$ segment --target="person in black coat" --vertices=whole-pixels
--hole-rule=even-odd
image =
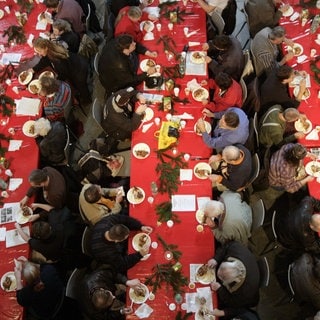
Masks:
[[[216,267],[217,281],[210,284],[212,289],[217,292],[219,308],[213,310],[213,315],[217,316],[221,319],[230,319],[244,312],[246,308],[254,307],[258,304],[259,298],[259,287],[260,275],[258,266],[255,257],[249,250],[240,243],[235,241],[232,241],[218,248],[214,257],[208,261],[209,267]]]
[[[137,74],[139,63],[138,54],[145,54],[147,57],[156,58],[158,53],[149,51],[148,49],[134,41],[131,35],[123,34],[107,42],[102,51],[99,59],[98,68],[100,82],[105,89],[108,97],[114,92],[118,91],[120,89],[126,88],[131,86],[134,87],[138,85],[143,81],[147,79],[149,75],[156,73],[156,67],[149,67],[148,71]]]

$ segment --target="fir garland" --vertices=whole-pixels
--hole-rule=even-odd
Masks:
[[[160,9],[161,19],[162,17],[170,20],[170,22],[174,23],[178,23],[178,24],[184,21],[183,15],[184,16],[192,14],[192,12],[186,12],[186,10],[185,9],[181,10],[179,6],[172,10],[170,10],[169,11],[168,6],[161,6]]]
[[[26,42],[27,40],[22,27],[13,25],[14,26],[10,26],[4,31],[3,36],[3,37],[8,36],[7,44],[8,43],[9,45],[12,41],[13,42],[17,44],[22,44]]]
[[[313,70],[314,74],[314,78],[317,83],[320,84],[320,68],[317,67],[317,62],[320,61],[320,56],[317,56],[315,59],[310,62],[310,68],[312,72]]]
[[[4,95],[0,95],[0,111],[3,116],[11,116],[12,113],[15,105],[16,105],[14,101],[11,97]],[[7,106],[8,104],[9,106],[9,107]]]
[[[180,222],[178,215],[172,212],[172,205],[171,201],[165,201],[167,202],[163,202],[157,205],[155,209],[158,216],[158,221],[161,222],[166,222],[169,220],[171,220],[175,222]]]
[[[175,261],[176,262],[178,261],[182,254],[182,252],[178,250],[177,251],[178,246],[174,244],[167,244],[164,240],[160,235],[157,235],[157,238],[163,247],[164,251],[169,251],[173,254],[173,258]]]
[[[29,14],[33,8],[34,7],[33,0],[17,0],[17,3],[20,7],[20,11],[24,11],[28,13]]]
[[[161,37],[157,40],[157,44],[163,43],[163,51],[166,52],[164,51],[172,52],[174,55],[176,60],[177,60],[178,52],[177,54],[175,47],[176,49],[176,44],[174,40],[170,37],[166,35],[162,36],[159,36]]]

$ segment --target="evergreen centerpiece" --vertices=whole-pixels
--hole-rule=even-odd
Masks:
[[[180,222],[178,215],[172,212],[172,205],[171,201],[166,201],[168,202],[163,202],[157,205],[156,206],[155,210],[158,217],[158,221],[162,223],[162,222],[166,222],[169,220],[171,220],[175,222]]]
[[[17,0],[17,3],[20,7],[20,11],[24,11],[28,13],[29,14],[33,8],[34,6],[33,0]]]
[[[3,36],[3,37],[8,36],[7,42],[9,46],[12,43],[18,44],[22,44],[26,42],[27,40],[23,29],[22,26],[14,26],[14,25],[9,27],[4,31]]]

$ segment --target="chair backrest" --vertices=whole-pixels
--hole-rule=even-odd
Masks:
[[[67,164],[69,163],[70,145],[71,147],[70,139],[70,135],[68,126],[66,124],[66,143],[64,149],[65,160],[64,163]]]
[[[252,155],[252,163],[250,179],[249,180],[246,184],[246,185],[238,189],[237,192],[243,191],[244,190],[248,188],[255,180],[258,177],[260,169],[260,162],[259,157],[257,153],[253,154],[255,155]]]
[[[114,30],[115,22],[116,18],[112,12],[111,9],[110,1],[106,1],[104,15],[104,24],[102,29],[105,37],[106,42],[107,42],[114,37]]]
[[[259,147],[259,141],[258,126],[258,113],[256,112],[254,113],[253,122],[254,130],[256,138],[256,142],[258,149]]]
[[[247,139],[244,145],[250,152],[252,155],[256,153],[257,151],[256,137],[255,134],[253,120],[254,122],[253,118],[249,118],[249,134]]]
[[[90,28],[90,19],[91,11],[91,7],[88,3],[87,7],[88,5],[88,13],[86,17],[86,30],[88,31]]]
[[[242,109],[245,111],[248,116],[252,116],[253,117],[255,112],[259,113],[261,105],[260,90],[260,81],[258,77],[254,77],[254,79],[248,83],[247,84],[247,98],[243,105]]]
[[[209,19],[212,23],[214,27],[217,31],[218,35],[222,35],[224,30],[225,24],[225,23],[222,17],[218,12],[214,11],[210,13],[210,19]]]
[[[266,257],[261,257],[257,262],[260,274],[260,288],[266,287],[269,285],[270,277],[270,271],[268,261]]]
[[[292,283],[291,275],[292,269],[292,265],[291,263],[288,267],[287,277],[288,285],[292,296],[292,300],[295,295],[295,293]]]
[[[98,51],[95,56],[94,59],[94,70],[99,77],[98,66],[100,56],[100,52]]]
[[[70,118],[73,106],[72,103],[72,97],[71,90],[70,88],[70,92],[68,98],[68,99],[63,108],[64,108],[64,115],[65,123],[69,124],[68,123],[70,122]]]
[[[245,63],[244,68],[242,73],[241,78],[243,78],[253,73],[254,71],[254,69],[252,61],[249,50],[247,49],[246,48],[243,52],[244,57],[245,61]]]
[[[77,300],[79,289],[79,285],[84,276],[86,272],[86,268],[80,268],[82,269],[75,268],[69,278],[67,283],[66,290],[66,296],[73,299]]]
[[[92,116],[94,120],[95,121],[97,126],[105,133],[105,132],[102,126],[103,114],[103,110],[104,106],[99,102],[97,98],[96,97],[92,105]]]
[[[259,227],[263,225],[264,220],[265,216],[265,209],[264,204],[262,199],[259,199],[259,200],[255,202],[251,205],[252,213],[252,224],[251,231],[258,229]]]
[[[277,241],[277,234],[275,228],[276,211],[275,209],[272,215],[272,218],[271,225],[274,238],[274,241]]]
[[[247,98],[247,87],[245,82],[243,78],[241,78],[239,82],[242,89],[242,104],[244,104]]]
[[[92,231],[90,227],[86,226],[86,227],[83,233],[82,238],[81,244],[82,252],[82,253],[88,256],[92,256],[91,249],[91,241]]]
[[[92,226],[90,222],[87,218],[81,206],[80,201],[79,203],[79,212],[82,219],[85,224],[89,226]]]

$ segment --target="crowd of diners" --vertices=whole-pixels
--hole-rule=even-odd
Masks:
[[[77,169],[69,166],[64,151],[67,136],[65,108],[89,105],[92,99],[88,84],[90,59],[79,54],[79,46],[86,32],[85,15],[79,3],[74,0],[43,0],[54,16],[50,39],[36,38],[33,43],[35,54],[41,56],[40,62],[32,68],[32,72],[38,73],[50,67],[57,78],[42,77],[40,95],[44,96],[43,117],[35,121],[35,127],[41,158],[40,168],[35,168],[29,175],[30,188],[20,203],[22,207],[29,205],[35,213],[29,219],[32,223],[30,235],[26,234],[19,224],[15,225],[22,238],[28,242],[32,253],[28,259],[19,256],[15,270],[18,303],[27,308],[27,319],[36,315],[42,319],[48,319],[55,309],[71,272],[75,267],[87,269],[77,286],[77,317],[87,319],[124,319],[123,309],[125,305],[126,287],[140,287],[140,279],[127,279],[127,270],[138,263],[150,250],[145,246],[138,252],[127,254],[127,240],[131,230],[139,230],[150,233],[154,230],[146,221],[139,221],[129,215],[125,194],[129,187],[130,175],[120,173],[124,163],[128,164],[130,150],[119,147],[130,140],[132,132],[140,126],[146,107],[144,94],[136,88],[158,70],[152,66],[145,72],[138,71],[139,56],[157,58],[157,52],[151,51],[141,43],[142,35],[140,23],[143,8],[147,3],[136,0],[112,0],[107,3],[109,15],[115,19],[114,35],[104,42],[98,64],[99,79],[105,92],[102,126],[107,135],[101,135],[91,141],[87,152],[82,155]],[[298,72],[286,64],[293,57],[292,53],[282,55],[279,45],[284,42],[289,45],[293,42],[286,37],[286,30],[277,24],[288,6],[277,0],[246,0],[245,5],[251,38],[253,59],[255,70],[250,76],[259,77],[261,94],[258,131],[260,147],[250,141],[250,123],[253,115],[246,109],[241,86],[245,61],[241,42],[230,34],[215,35],[203,44],[210,79],[202,84],[210,87],[210,97],[203,101],[203,115],[212,122],[213,131],[207,134],[203,118],[195,122],[204,142],[213,151],[209,161],[212,171],[208,178],[212,181],[213,197],[204,207],[206,226],[214,233],[216,253],[207,263],[211,267],[216,268],[217,279],[209,286],[218,296],[218,305],[210,312],[222,319],[261,319],[254,309],[259,301],[260,275],[256,257],[248,248],[252,224],[252,195],[263,199],[269,218],[272,211],[277,210],[276,228],[278,236],[277,240],[290,255],[294,289],[298,298],[310,306],[308,316],[313,317],[320,308],[320,276],[319,261],[320,201],[308,196],[307,183],[315,179],[304,172],[303,160],[306,156],[313,157],[297,140],[305,135],[293,131],[291,124],[298,119],[305,122],[306,118],[298,109],[306,84],[303,73],[297,96],[292,98],[288,90],[288,84]],[[268,168],[263,175],[265,183],[257,188],[248,185],[251,175],[253,153],[258,153],[262,163],[267,156]],[[232,1],[224,0],[196,0],[208,15],[214,11],[222,14]],[[81,238],[85,227],[90,231],[91,239],[85,254],[81,249]]]

